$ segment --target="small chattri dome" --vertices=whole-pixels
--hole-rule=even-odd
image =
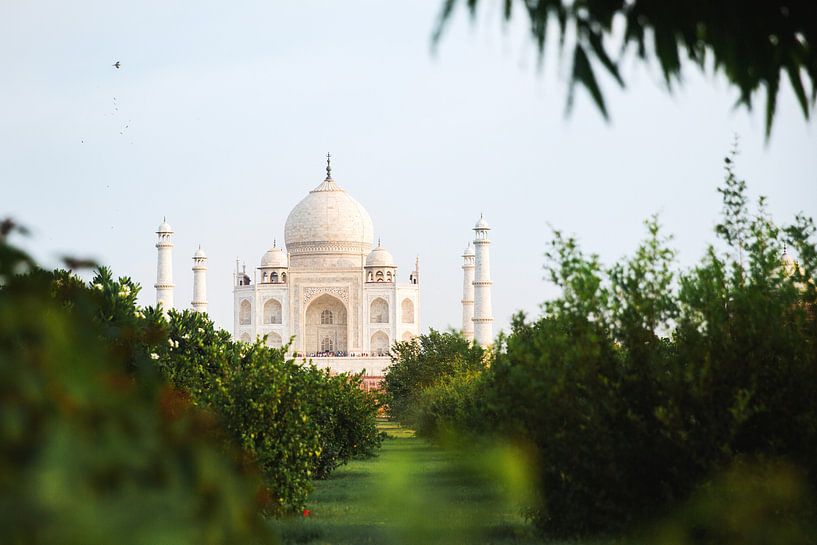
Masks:
[[[490,229],[482,213],[477,223],[476,224],[474,229]]]
[[[366,267],[396,267],[394,259],[391,253],[381,246],[378,240],[378,246],[370,252],[366,260]]]
[[[469,241],[463,255],[464,257],[475,256],[475,251],[472,243]]]
[[[159,233],[173,233],[172,227],[167,223],[166,218],[165,219],[164,217],[162,222],[158,227],[156,232]]]
[[[288,261],[287,256],[283,248],[280,248],[275,245],[267,251],[261,258],[261,268],[284,268],[288,267]]]
[[[196,258],[205,258],[207,257],[205,253],[202,249],[200,245],[199,246],[195,253],[193,257]]]

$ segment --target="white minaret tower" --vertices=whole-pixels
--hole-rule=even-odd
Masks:
[[[490,260],[488,232],[490,229],[482,214],[474,229],[475,233],[475,278],[473,282],[474,292],[474,315],[472,319],[474,327],[474,339],[480,346],[485,347],[493,342],[491,287],[492,283],[490,275]]]
[[[194,311],[203,313],[207,313],[207,295],[206,282],[207,260],[206,255],[199,245],[198,250],[194,253],[193,260],[193,299],[191,303]]]
[[[474,292],[475,254],[472,244],[469,242],[462,256],[464,260],[462,267],[463,271],[463,294],[461,302],[462,304],[462,332],[465,338],[471,341],[474,339],[474,326],[473,322],[474,312]]]
[[[158,252],[157,275],[157,281],[155,285],[156,293],[156,301],[157,305],[161,305],[166,315],[174,306],[174,290],[175,286],[172,276],[172,249],[174,246],[172,242],[173,231],[165,217],[156,232],[158,239],[156,245]]]
[[[415,285],[419,283],[419,254],[416,257],[414,270],[410,273],[409,278],[409,283]]]

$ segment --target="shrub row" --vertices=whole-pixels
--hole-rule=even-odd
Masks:
[[[286,348],[276,349],[265,346],[261,339],[252,344],[232,341],[228,332],[216,329],[206,316],[192,311],[170,312],[168,344],[158,355],[158,366],[175,386],[189,393],[197,404],[211,409],[217,414],[234,441],[258,463],[266,479],[268,498],[267,510],[273,514],[302,510],[313,478],[325,478],[338,466],[353,458],[372,455],[380,445],[381,437],[376,428],[377,402],[373,394],[360,389],[361,377],[345,375],[330,376],[327,371],[286,358]]]
[[[711,246],[702,262],[688,272],[676,273],[673,253],[654,218],[647,222],[649,235],[633,256],[605,269],[596,256],[583,254],[574,240],[557,232],[548,255],[548,277],[561,288],[562,296],[543,305],[543,315],[533,322],[516,315],[508,336],[500,336],[487,368],[465,373],[448,370],[413,394],[413,412],[419,433],[438,438],[456,432],[472,441],[486,437],[513,439],[531,445],[537,457],[535,475],[539,498],[529,511],[536,525],[551,536],[617,532],[651,520],[685,501],[731,466],[790,467],[813,493],[817,488],[817,255],[813,221],[799,215],[794,224],[781,229],[770,220],[762,200],[756,213],[749,214],[744,183],[735,179],[728,159],[723,220],[716,231],[726,243],[724,253]],[[799,264],[785,254],[785,242],[797,249]],[[433,360],[435,355],[425,354],[405,361]]]
[[[216,329],[206,316],[190,312],[171,312],[167,320],[157,308],[140,308],[136,302],[139,286],[102,268],[89,285],[67,271],[44,272],[27,255],[7,242],[6,234],[14,227],[8,222],[0,236],[0,415],[0,540],[4,543],[172,542],[187,543],[274,543],[258,511],[276,515],[303,509],[312,478],[322,478],[350,458],[374,454],[381,440],[374,423],[379,405],[372,395],[360,389],[360,376],[333,375],[286,358],[283,350],[232,341],[228,333]]]

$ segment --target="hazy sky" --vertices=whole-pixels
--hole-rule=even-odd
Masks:
[[[737,171],[747,179],[752,195],[767,194],[774,217],[785,222],[800,210],[817,217],[817,125],[804,121],[788,85],[783,86],[771,142],[764,143],[762,111],[733,110],[736,95],[722,80],[687,68],[684,88],[668,95],[655,69],[628,60],[624,68],[629,87],[623,92],[603,80],[613,120],[607,125],[581,90],[572,116],[565,118],[565,69],[549,56],[540,72],[521,17],[503,32],[498,7],[489,1],[474,23],[461,11],[434,56],[429,40],[442,0],[394,3],[385,1],[129,2],[55,0],[0,3],[0,215],[10,215],[34,229],[26,246],[48,266],[64,253],[94,258],[143,284],[142,302],[154,303],[155,229],[165,214],[177,233],[174,263],[177,306],[188,307],[192,296],[191,255],[200,242],[208,255],[210,315],[223,327],[232,327],[232,273],[236,255],[254,268],[275,237],[281,240],[287,213],[324,175],[324,155],[332,151],[334,178],[370,211],[377,235],[397,259],[401,278],[406,281],[416,253],[421,257],[422,327],[460,326],[461,254],[482,211],[491,225],[495,318],[499,330],[517,309],[536,314],[540,303],[555,292],[543,279],[542,263],[551,225],[579,237],[585,249],[597,252],[608,262],[632,251],[643,234],[642,219],[658,211],[686,267],[700,258],[717,219],[723,158],[736,132],[742,139]]]

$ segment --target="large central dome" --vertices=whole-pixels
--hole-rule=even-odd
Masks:
[[[288,252],[292,255],[325,254],[367,254],[371,249],[373,237],[373,226],[371,218],[365,208],[335,183],[331,176],[331,169],[327,164],[327,178],[294,207],[287,218],[285,228],[285,241]]]

